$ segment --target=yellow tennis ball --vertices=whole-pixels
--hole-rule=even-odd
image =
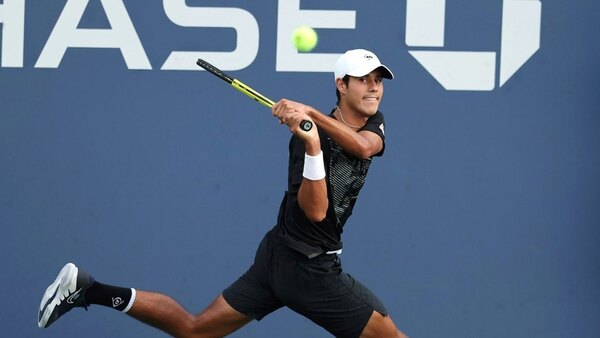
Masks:
[[[308,52],[315,48],[317,44],[318,40],[318,36],[314,29],[308,26],[300,26],[293,31],[292,38],[292,42],[294,46],[298,51],[303,52]]]

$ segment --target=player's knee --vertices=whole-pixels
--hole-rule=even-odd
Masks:
[[[189,320],[189,325],[186,329],[186,338],[198,338],[219,337],[212,333],[205,318],[201,315],[197,316],[190,321]]]

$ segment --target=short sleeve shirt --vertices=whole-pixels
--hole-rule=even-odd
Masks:
[[[280,207],[277,227],[279,236],[291,247],[310,257],[314,257],[328,251],[338,250],[342,248],[341,236],[344,225],[351,214],[361,189],[365,181],[372,159],[359,159],[348,153],[323,131],[319,130],[325,166],[329,205],[325,219],[320,222],[313,222],[309,220],[299,206],[297,196],[300,185],[303,179],[303,173],[305,150],[304,142],[296,136],[292,136],[289,146],[288,189]],[[384,128],[384,116],[379,111],[368,119],[366,123],[359,131],[366,130],[378,135],[385,141]],[[376,156],[381,156],[385,148],[385,142],[384,147]],[[333,113],[329,116],[334,118]]]

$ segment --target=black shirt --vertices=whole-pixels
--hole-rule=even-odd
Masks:
[[[364,183],[371,162],[371,158],[364,160],[355,157],[345,151],[321,129],[319,131],[325,166],[329,205],[325,219],[320,222],[313,222],[309,220],[299,206],[297,196],[300,185],[303,179],[303,173],[305,150],[304,142],[293,134],[289,144],[288,188],[281,204],[276,228],[278,234],[287,245],[311,258],[326,252],[338,250],[342,248],[341,236],[344,225],[351,214],[359,193]],[[384,118],[382,113],[378,112],[369,118],[361,130],[373,131],[384,140]],[[385,146],[384,142],[384,147],[376,156],[382,156]],[[334,118],[332,113],[330,117]]]

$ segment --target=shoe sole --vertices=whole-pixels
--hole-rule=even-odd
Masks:
[[[72,263],[67,263],[61,270],[54,281],[46,290],[40,304],[38,319],[38,326],[42,328],[46,327],[48,321],[54,309],[63,301],[67,294],[75,292],[77,283],[78,268]]]

